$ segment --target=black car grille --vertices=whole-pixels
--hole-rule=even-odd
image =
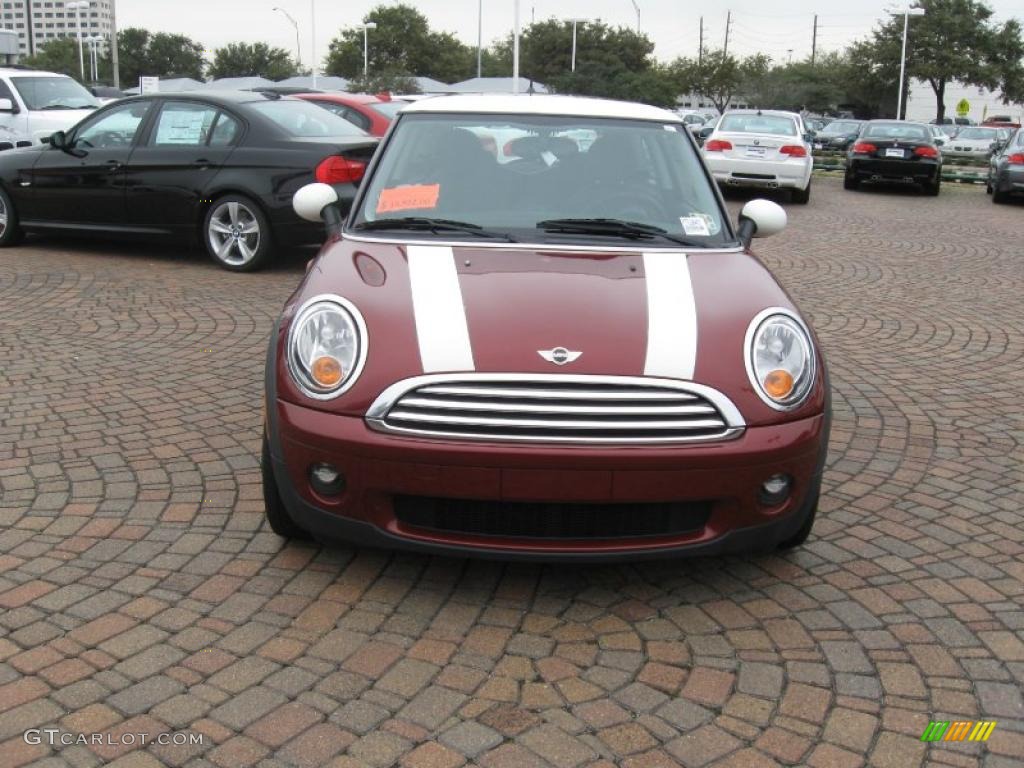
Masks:
[[[582,540],[680,536],[701,531],[710,517],[713,501],[699,501],[655,503],[580,503],[488,501],[399,495],[393,498],[393,509],[397,520],[404,525],[434,531],[467,535],[549,540]]]

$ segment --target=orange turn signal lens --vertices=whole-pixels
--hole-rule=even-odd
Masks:
[[[316,384],[322,387],[328,388],[333,387],[341,382],[343,375],[342,367],[340,363],[336,358],[328,356],[322,356],[314,360],[310,370],[311,377]]]
[[[782,400],[792,393],[794,385],[794,380],[791,374],[786,371],[780,369],[771,371],[765,376],[764,383],[765,392],[774,399],[778,400]]]

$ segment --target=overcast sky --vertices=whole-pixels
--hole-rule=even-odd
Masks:
[[[706,47],[721,48],[726,30],[726,11],[732,9],[733,22],[729,48],[739,54],[763,52],[780,62],[810,55],[814,14],[818,14],[818,50],[838,50],[851,41],[868,33],[888,8],[902,7],[902,0],[768,0],[727,0],[723,3],[686,2],[682,0],[639,0],[641,29],[656,42],[655,56],[666,61],[680,55],[694,56],[698,50],[699,20],[703,14]],[[295,31],[282,14],[272,11],[275,5],[287,10],[299,25],[302,63],[309,66],[311,42],[311,1],[317,6],[317,56],[321,59],[339,28],[358,24],[370,9],[381,4],[378,0],[117,0],[118,27],[139,26],[152,30],[186,34],[211,49],[232,41],[263,41],[295,52]],[[521,23],[528,24],[532,12],[538,20],[548,18],[596,18],[613,25],[636,26],[637,15],[631,0],[521,0]],[[451,32],[473,47],[477,41],[478,0],[416,0],[409,2],[427,16],[434,29]],[[483,37],[484,47],[513,29],[513,0],[483,0]],[[1024,17],[1024,0],[990,0],[998,18]]]

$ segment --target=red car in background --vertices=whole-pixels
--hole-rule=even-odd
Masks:
[[[310,101],[340,116],[359,127],[374,137],[383,137],[399,110],[406,106],[409,102],[401,100],[392,100],[384,96],[342,93],[307,93],[296,94],[297,98]]]
[[[268,524],[282,536],[314,535],[360,544],[491,557],[588,560],[722,553],[797,546],[808,537],[818,504],[831,415],[827,373],[817,341],[794,303],[749,248],[750,239],[782,230],[786,212],[766,199],[748,202],[735,227],[689,132],[679,116],[653,107],[597,99],[527,94],[515,96],[450,96],[417,101],[405,108],[367,169],[346,223],[336,190],[314,183],[296,193],[293,205],[302,217],[327,222],[328,240],[275,325],[268,351],[262,472]]]

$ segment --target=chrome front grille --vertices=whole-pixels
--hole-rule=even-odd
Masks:
[[[366,415],[368,426],[379,431],[427,437],[528,442],[659,443],[721,440],[737,437],[745,426],[735,406],[722,394],[705,386],[673,380],[636,377],[524,374],[456,374],[420,376],[389,387],[373,404]]]

